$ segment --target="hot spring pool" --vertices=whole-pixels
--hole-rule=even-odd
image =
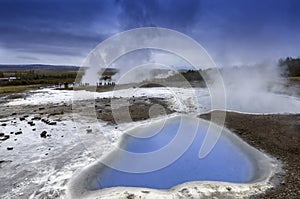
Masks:
[[[189,137],[191,142],[186,151],[177,159],[169,165],[153,171],[147,172],[126,172],[111,168],[105,165],[101,167],[94,183],[93,189],[100,189],[114,187],[144,187],[158,189],[167,189],[186,182],[193,181],[218,181],[240,183],[244,183],[253,180],[255,176],[256,164],[254,164],[253,159],[244,147],[241,146],[247,145],[237,138],[231,136],[227,133],[222,133],[216,144],[210,153],[205,158],[201,159],[197,156],[204,140],[209,125],[204,120],[187,117],[176,116],[159,122],[155,124],[146,125],[133,129],[130,133],[123,136],[122,141],[119,147],[123,149],[111,154],[111,163],[116,168],[132,168],[132,171],[156,162],[148,162],[142,158],[131,159],[130,152],[141,154],[154,152],[158,152],[163,149],[168,145],[172,145],[169,152],[162,155],[160,160],[162,161],[172,155],[172,151],[182,150],[182,145],[188,144],[185,138]],[[192,134],[193,129],[197,130]],[[177,134],[181,131],[181,135]]]

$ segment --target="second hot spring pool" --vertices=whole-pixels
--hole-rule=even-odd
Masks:
[[[175,116],[152,124],[142,125],[130,131],[122,137],[122,141],[119,145],[119,149],[112,153],[109,158],[109,164],[103,164],[96,177],[94,183],[93,189],[100,189],[114,187],[144,187],[158,189],[169,189],[174,186],[187,182],[194,181],[217,181],[243,183],[253,180],[255,176],[256,165],[251,154],[247,152],[248,145],[238,138],[230,133],[223,132],[208,155],[203,158],[199,158],[199,152],[208,131],[209,123],[200,119],[183,116]],[[213,129],[209,133],[214,134]],[[246,149],[244,145],[247,145]]]

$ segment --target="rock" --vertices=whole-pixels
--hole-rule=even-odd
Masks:
[[[151,192],[149,191],[141,191],[142,193],[146,193],[147,194]]]
[[[36,128],[35,128],[33,129],[32,130],[32,131],[36,131]]]
[[[4,133],[0,133],[0,137],[3,137],[5,134]]]
[[[59,122],[63,120],[60,118],[54,120],[57,121]]]
[[[48,125],[56,125],[58,123],[54,121],[50,121],[49,120]]]
[[[39,110],[44,110],[45,108],[44,107],[40,107]]]
[[[32,121],[28,121],[28,124],[31,126],[35,126],[35,123]]]
[[[4,135],[4,136],[0,138],[0,141],[4,141],[10,138],[10,136],[8,135]]]
[[[49,122],[48,118],[41,118],[41,121],[45,123],[48,123]]]
[[[19,132],[15,132],[15,136],[16,135],[22,134],[22,131],[17,131]]]
[[[92,129],[90,128],[88,128],[86,129],[87,133],[91,133],[92,131]]]
[[[6,123],[2,123],[1,126],[6,126],[7,124]]]
[[[10,115],[13,116],[17,114],[17,112],[16,114],[15,112]]]
[[[48,116],[54,116],[62,114],[61,112],[56,112],[48,114]]]
[[[47,131],[43,131],[40,135],[42,138],[46,138],[47,134]]]
[[[34,120],[41,120],[41,117],[39,116],[35,116],[31,119]]]
[[[24,121],[25,119],[25,117],[20,117],[20,119],[19,117],[20,121]]]
[[[0,165],[3,164],[13,162],[10,160],[0,160]]]
[[[13,150],[13,147],[7,147],[7,150]]]

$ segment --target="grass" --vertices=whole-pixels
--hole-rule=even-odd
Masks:
[[[297,77],[290,77],[287,79],[295,81],[300,81],[300,77],[299,76]]]
[[[4,94],[17,93],[23,92],[27,90],[29,90],[36,89],[40,87],[40,85],[17,85],[15,86],[0,86],[0,95]]]

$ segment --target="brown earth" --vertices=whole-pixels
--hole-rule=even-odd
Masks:
[[[257,115],[243,114],[231,112],[227,112],[226,115],[225,126],[251,145],[261,150],[282,161],[285,173],[281,178],[279,184],[274,188],[263,194],[251,197],[252,198],[275,198],[300,199],[300,114],[278,115]],[[203,115],[198,116],[204,119],[210,119],[210,114]]]

